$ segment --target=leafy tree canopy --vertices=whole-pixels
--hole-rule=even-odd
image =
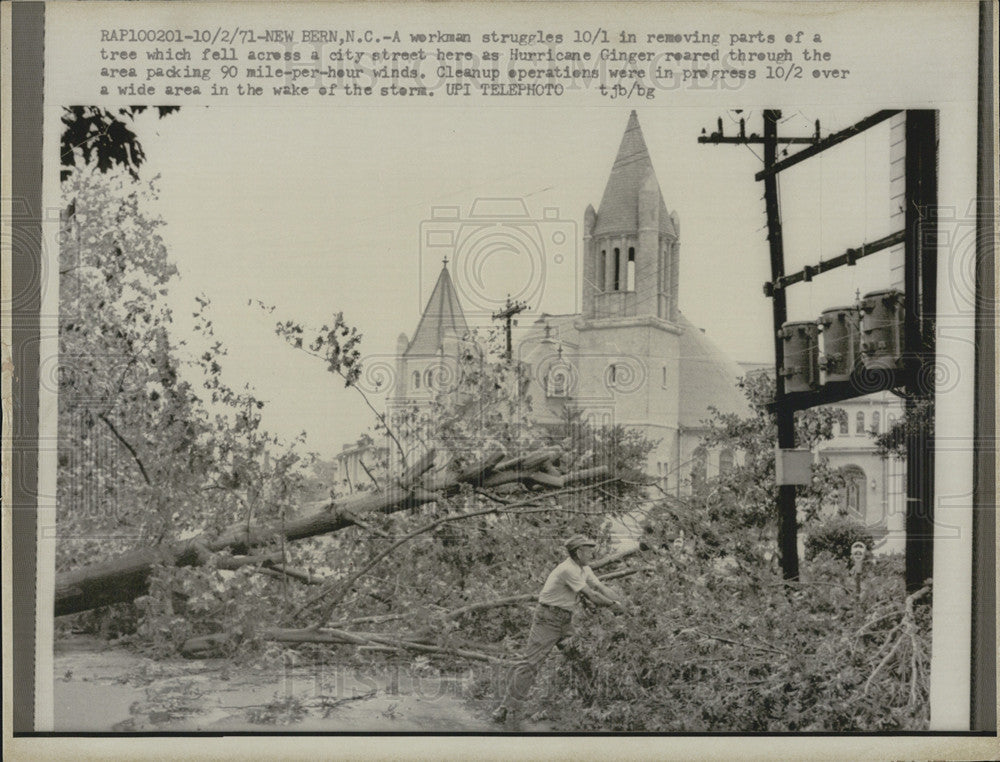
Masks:
[[[132,127],[135,117],[147,110],[146,106],[121,107],[115,111],[91,106],[73,106],[64,108],[62,119],[64,127],[61,138],[60,157],[62,167],[61,180],[67,180],[79,157],[86,163],[93,163],[101,173],[105,173],[116,167],[125,167],[134,180],[139,178],[138,171],[146,156],[138,137]],[[155,108],[160,118],[180,109],[176,106],[161,106]]]

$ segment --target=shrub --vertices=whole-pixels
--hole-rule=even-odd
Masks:
[[[870,531],[861,523],[846,516],[835,516],[821,524],[809,534],[805,542],[805,555],[807,560],[812,560],[820,553],[825,552],[843,561],[850,561],[852,544],[861,541],[870,551],[873,545],[873,537]]]

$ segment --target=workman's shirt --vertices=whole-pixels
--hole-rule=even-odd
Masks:
[[[580,566],[571,558],[567,558],[550,573],[539,595],[539,603],[572,611],[576,608],[579,593],[588,585],[596,588],[598,581],[590,566]]]

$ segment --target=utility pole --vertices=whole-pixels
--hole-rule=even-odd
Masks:
[[[777,445],[780,450],[790,450],[795,448],[794,414],[796,410],[785,402],[785,379],[782,371],[784,364],[784,342],[778,331],[788,318],[784,287],[770,288],[771,284],[781,284],[785,278],[782,229],[776,172],[771,171],[778,162],[778,143],[815,146],[820,140],[820,122],[816,120],[814,136],[777,138],[777,126],[782,114],[779,110],[770,109],[763,112],[763,136],[753,133],[747,136],[744,117],[739,119],[739,134],[731,137],[724,135],[722,118],[718,119],[718,131],[709,136],[704,129],[697,142],[705,144],[720,144],[763,145],[764,176],[755,179],[763,180],[772,280],[764,289],[772,301],[775,344],[775,395],[774,406],[777,422]],[[797,540],[796,489],[795,484],[779,484],[778,489],[778,543],[784,579],[795,580],[799,577]]]
[[[709,135],[703,129],[699,144],[763,144],[763,169],[755,174],[755,180],[763,181],[772,274],[772,280],[764,284],[764,294],[772,300],[775,336],[787,319],[785,288],[843,266],[852,266],[860,259],[899,244],[904,244],[904,350],[894,369],[879,369],[877,385],[865,377],[866,366],[856,357],[848,380],[826,381],[807,390],[787,391],[783,373],[784,347],[780,338],[775,342],[776,394],[768,408],[777,416],[779,450],[794,450],[794,412],[857,397],[880,390],[895,390],[906,399],[908,417],[912,418],[918,398],[934,400],[935,393],[932,369],[935,358],[934,316],[936,311],[937,177],[937,137],[936,114],[932,111],[905,111],[905,227],[793,273],[785,274],[777,174],[898,115],[896,110],[881,110],[840,131],[821,138],[819,121],[812,137],[777,137],[780,110],[765,110],[763,136],[746,134],[744,119],[740,119],[738,136],[725,136],[721,117],[716,132]],[[932,430],[914,431],[907,437],[906,586],[909,593],[919,588],[933,572],[934,439]],[[778,501],[779,543],[784,578],[795,579],[798,575],[795,486],[781,483]],[[805,144],[803,149],[778,159],[778,144]]]
[[[512,302],[508,294],[505,307],[492,315],[492,320],[505,320],[506,344],[506,356],[509,363],[512,358],[512,328],[514,316],[528,308],[526,303],[519,301]]]
[[[775,399],[776,407],[778,448],[782,450],[795,448],[794,410],[784,403],[785,389],[785,378],[781,370],[784,366],[784,342],[777,330],[785,323],[787,316],[785,289],[777,289],[772,297],[775,346],[776,378]],[[795,484],[780,484],[778,488],[778,541],[784,579],[794,580],[799,578]],[[777,283],[784,275],[784,264],[782,230],[778,197],[777,178],[776,174],[768,174],[764,179],[765,199],[772,277],[772,282]],[[777,110],[764,110],[764,169],[771,169],[777,161],[777,125],[782,113]]]

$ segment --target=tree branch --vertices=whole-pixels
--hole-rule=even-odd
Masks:
[[[145,468],[134,447],[123,437],[110,420],[104,413],[98,413],[97,417],[104,422],[112,433],[131,455],[137,465],[146,484],[151,486],[151,481]]]
[[[376,492],[383,492],[380,485],[371,471],[364,462],[362,458],[359,455],[359,463],[362,468],[368,476],[372,482],[375,488]]]

